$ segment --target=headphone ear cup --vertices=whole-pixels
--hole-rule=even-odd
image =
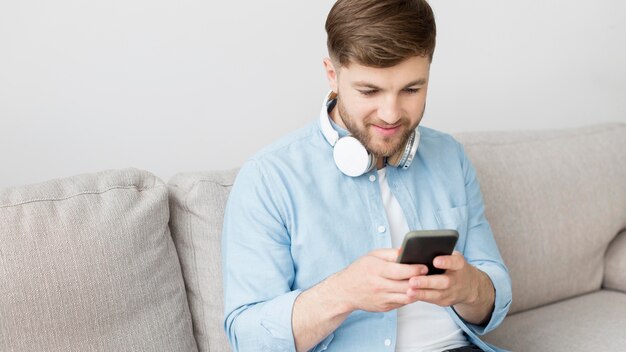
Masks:
[[[335,163],[341,172],[348,176],[354,177],[358,177],[371,170],[376,164],[376,158],[368,152],[364,146],[355,138],[351,136],[347,136],[339,139],[336,143],[333,150],[333,155]]]

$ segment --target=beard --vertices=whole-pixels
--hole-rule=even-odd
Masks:
[[[418,119],[414,126],[410,126],[410,121],[407,117],[403,116],[398,120],[395,126],[399,126],[400,130],[395,136],[382,136],[378,140],[374,140],[372,130],[373,125],[385,126],[387,123],[381,120],[377,120],[373,118],[367,117],[363,120],[362,126],[359,126],[348,114],[340,99],[337,97],[337,106],[340,119],[342,120],[348,131],[353,137],[360,141],[367,150],[376,157],[390,157],[403,150],[410,136],[419,123],[422,118]]]

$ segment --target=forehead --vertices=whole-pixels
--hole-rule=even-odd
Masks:
[[[430,61],[428,57],[419,56],[415,56],[407,59],[394,66],[381,68],[366,66],[353,62],[345,66],[341,66],[339,73],[342,80],[349,84],[360,81],[382,86],[395,85],[401,85],[405,82],[410,82],[420,80],[428,81],[430,65]]]

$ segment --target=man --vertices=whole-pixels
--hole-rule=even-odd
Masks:
[[[501,323],[511,302],[510,280],[487,222],[475,171],[460,145],[450,136],[418,125],[424,112],[431,62],[435,45],[435,24],[431,8],[424,0],[338,0],[326,19],[329,55],[324,64],[332,92],[326,97],[319,120],[262,150],[241,168],[226,207],[223,235],[223,257],[225,296],[225,329],[235,351],[459,351],[498,350],[478,338]],[[460,235],[453,255],[436,257],[434,266],[446,270],[443,274],[426,276],[426,266],[397,263],[398,249],[405,234],[410,230],[455,228]]]

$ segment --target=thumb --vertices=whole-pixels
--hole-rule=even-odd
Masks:
[[[397,261],[400,251],[400,249],[386,248],[381,248],[383,249],[378,249],[370,252],[368,255],[387,261],[393,262]]]

